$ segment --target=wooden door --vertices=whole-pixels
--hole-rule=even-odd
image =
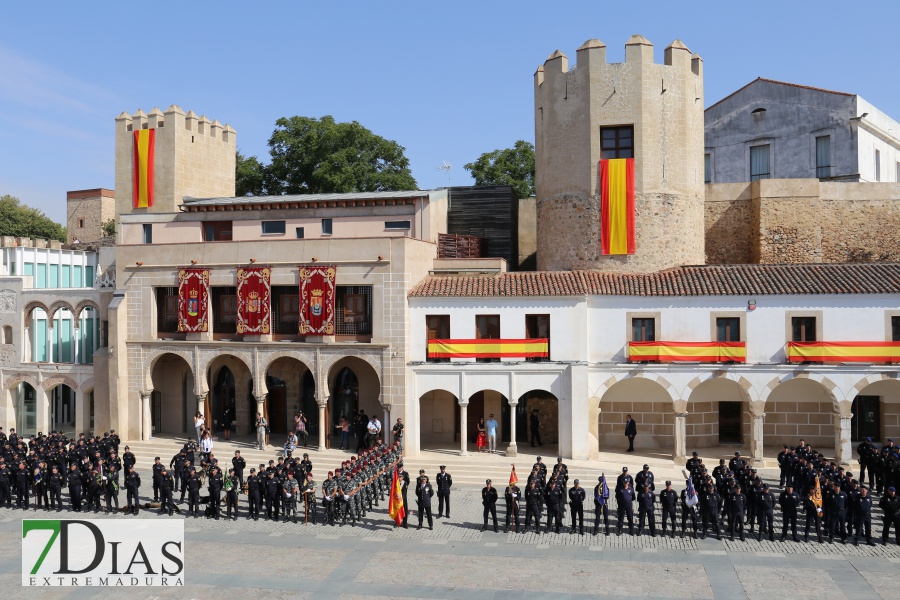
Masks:
[[[742,443],[742,402],[719,402],[719,443]]]

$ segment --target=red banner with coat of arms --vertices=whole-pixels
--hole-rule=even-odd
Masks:
[[[271,298],[270,281],[271,271],[270,267],[254,266],[237,268],[237,295],[238,299],[237,322],[236,330],[238,334],[267,334],[271,333],[270,318],[270,308]]]
[[[179,270],[178,319],[178,332],[208,332],[208,316],[209,284],[210,270],[198,268],[184,268]]]
[[[300,266],[299,278],[300,282],[300,334],[334,335],[335,296],[336,266]]]

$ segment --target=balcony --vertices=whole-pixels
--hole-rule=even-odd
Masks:
[[[900,363],[900,342],[878,342],[843,341],[839,342],[787,342],[787,356],[790,363],[886,363],[893,364]]]
[[[535,338],[531,339],[434,339],[428,340],[427,359],[472,358],[512,358],[516,359],[531,358],[549,358],[549,338]]]
[[[746,359],[746,342],[688,342],[654,341],[652,342],[630,342],[628,346],[629,354],[629,362],[635,363],[646,362],[666,363],[687,362],[712,363],[744,363]]]

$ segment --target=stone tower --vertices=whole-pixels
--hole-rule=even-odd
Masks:
[[[98,189],[67,191],[67,243],[86,242],[94,242],[103,237],[102,227],[103,223],[115,218],[115,191],[103,188]]]
[[[606,63],[606,45],[596,39],[588,40],[577,51],[577,67],[570,69],[567,57],[557,49],[535,73],[536,196],[537,200],[537,257],[539,270],[573,270],[582,269],[627,272],[651,272],[686,264],[705,263],[703,154],[704,150],[704,114],[702,60],[677,39],[665,51],[664,64],[654,64],[652,43],[636,34],[627,41],[624,63]],[[606,256],[601,254],[599,172],[603,128],[627,129],[633,128],[632,146],[635,163],[635,254]]]
[[[187,114],[179,107],[173,104],[163,113],[156,107],[147,114],[140,110],[132,115],[123,112],[116,119],[116,215],[136,212],[169,213],[178,211],[184,196],[197,197],[233,197],[235,193],[235,170],[236,132],[228,125],[223,125],[216,120],[211,122],[204,116],[198,116],[191,110]],[[133,209],[133,132],[137,129],[156,129],[154,165],[154,205],[149,208]]]

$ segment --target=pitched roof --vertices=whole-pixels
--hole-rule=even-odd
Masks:
[[[900,263],[870,263],[848,264],[832,264],[769,265],[761,264],[688,266],[648,274],[632,274],[589,271],[559,271],[503,273],[495,276],[428,276],[409,292],[409,297],[504,297],[604,295],[609,296],[717,296],[742,295],[881,294],[900,293]]]
[[[273,203],[308,203],[328,201],[403,199],[410,199],[428,197],[433,190],[414,190],[410,191],[394,191],[372,192],[297,194],[291,195],[203,198],[183,197],[183,203],[186,208],[190,207],[236,205],[261,205]]]
[[[770,79],[761,77],[757,78],[716,102],[705,109],[707,111],[721,103],[733,97],[757,82],[763,82],[803,89],[844,96],[853,96],[856,94],[831,90],[826,89]]]

